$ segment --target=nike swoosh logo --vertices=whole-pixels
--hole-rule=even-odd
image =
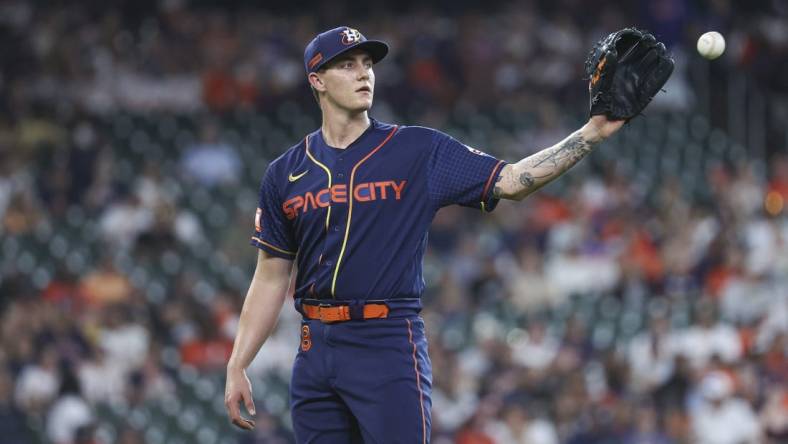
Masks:
[[[307,170],[302,173],[297,175],[293,175],[291,172],[288,177],[289,182],[294,182],[298,180],[306,174],[307,174],[309,170]]]

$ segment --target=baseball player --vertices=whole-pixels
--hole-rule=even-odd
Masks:
[[[340,27],[318,34],[305,49],[304,60],[307,78],[322,112],[322,125],[270,164],[262,180],[251,245],[260,248],[256,270],[246,297],[231,358],[228,363],[225,402],[231,422],[242,429],[253,429],[254,422],[241,416],[239,402],[253,416],[255,412],[251,387],[245,371],[274,327],[288,290],[293,262],[297,268],[294,290],[294,306],[303,316],[300,345],[294,364],[290,389],[292,421],[297,442],[302,443],[425,443],[429,442],[432,375],[423,322],[419,315],[424,284],[422,266],[430,222],[441,207],[454,204],[492,212],[500,199],[521,200],[572,167],[625,122],[598,115],[562,141],[516,163],[507,163],[470,147],[435,129],[385,123],[369,118],[375,87],[374,64],[385,58],[389,47],[381,41],[368,40],[354,28]]]

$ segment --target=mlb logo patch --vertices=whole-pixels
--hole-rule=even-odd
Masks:
[[[362,37],[361,33],[355,29],[351,28],[347,28],[341,32],[341,40],[344,45],[349,45],[361,41]]]
[[[258,232],[262,231],[261,220],[262,211],[259,207],[256,209],[255,222],[255,230]]]

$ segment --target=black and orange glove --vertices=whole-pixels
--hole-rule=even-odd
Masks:
[[[664,45],[656,40],[652,34],[633,28],[625,28],[609,35],[595,44],[585,63],[585,71],[589,81],[590,103],[590,115],[605,115],[612,120],[629,120],[641,113],[667,81],[674,69],[674,61],[668,53]]]

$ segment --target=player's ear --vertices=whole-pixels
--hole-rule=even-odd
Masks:
[[[319,92],[324,92],[326,88],[324,82],[317,73],[313,72],[308,74],[308,80],[313,89]]]

